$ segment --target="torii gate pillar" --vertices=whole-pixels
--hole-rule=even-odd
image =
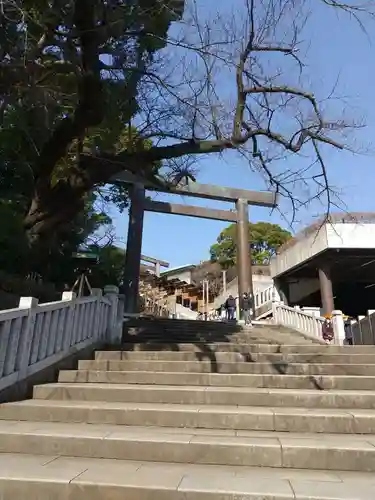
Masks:
[[[237,222],[237,257],[239,294],[246,292],[253,292],[252,281],[250,247],[248,228],[248,204],[266,207],[275,207],[277,203],[276,193],[270,192],[261,192],[211,185],[201,184],[194,182],[182,186],[158,187],[148,185],[124,172],[112,180],[118,182],[124,182],[133,184],[131,191],[131,202],[124,278],[125,312],[130,313],[138,313],[138,301],[143,222],[145,210],[164,213],[176,214],[195,217]],[[145,189],[200,198],[236,203],[237,213],[222,210],[157,202],[151,202],[145,198]]]
[[[145,193],[145,189],[144,185],[136,183],[130,187],[130,197],[131,203],[129,213],[129,220],[124,275],[124,287],[125,303],[124,312],[129,313],[134,313],[139,312],[139,289],[142,240],[144,213]]]
[[[248,211],[248,201],[243,199],[238,199],[236,203],[237,213],[237,263],[238,285],[238,289],[239,297],[241,297],[245,292],[253,294],[253,287],[251,265],[250,245],[248,224],[249,220]]]

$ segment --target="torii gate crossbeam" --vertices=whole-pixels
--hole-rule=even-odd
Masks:
[[[124,279],[125,311],[129,313],[138,312],[139,279],[144,212],[148,210],[150,211],[218,220],[226,220],[237,223],[237,259],[239,294],[252,291],[251,259],[249,249],[250,245],[248,231],[248,205],[254,205],[266,207],[275,207],[277,203],[276,193],[270,192],[261,192],[190,182],[183,186],[161,188],[153,186],[146,186],[133,176],[128,176],[124,173],[112,180],[132,183],[132,188],[130,192],[131,204],[129,214],[129,222],[126,257]],[[146,199],[146,189],[208,199],[233,202],[236,204],[236,211],[211,209],[202,207],[190,206],[150,201]]]

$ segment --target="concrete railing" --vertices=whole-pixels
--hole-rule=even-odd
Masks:
[[[276,289],[276,288],[272,285],[254,295],[254,307],[255,319],[260,319],[268,315],[272,310],[272,303],[279,300],[280,298]]]
[[[312,338],[321,342],[323,342],[322,332],[323,318],[315,314],[302,311],[299,306],[291,307],[285,305],[281,302],[273,302],[273,320],[275,324],[289,327],[301,333],[305,336]],[[342,311],[332,311],[332,322],[334,338],[333,343],[340,345],[344,345],[345,336],[344,323]]]
[[[198,312],[190,309],[180,304],[175,304],[175,317],[178,319],[193,320],[197,320],[198,316]],[[170,314],[170,317],[173,317],[173,314]]]
[[[275,300],[275,288],[273,285],[259,292],[254,295],[254,303],[255,309],[259,308],[268,303],[272,303],[273,300]]]
[[[314,339],[322,340],[322,330],[323,318],[317,317],[302,311],[298,308],[289,307],[280,302],[273,302],[273,320],[275,324],[289,327],[306,335]]]
[[[106,287],[105,291],[106,295],[102,296],[101,290],[93,290],[94,295],[88,297],[76,298],[74,292],[64,292],[61,301],[39,304],[37,299],[30,297],[21,297],[18,308],[0,311],[0,391],[58,362],[76,352],[98,342],[115,342],[117,337],[121,337],[122,314],[119,310],[119,297],[117,287]]]

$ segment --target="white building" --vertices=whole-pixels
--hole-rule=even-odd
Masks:
[[[369,309],[373,309],[375,305],[375,214],[351,213],[353,214],[332,214],[327,222],[321,221],[308,227],[281,248],[271,262],[271,275],[280,294],[285,302],[291,305],[316,306],[322,305],[323,312],[330,312],[334,309],[340,309],[351,315],[363,314]]]

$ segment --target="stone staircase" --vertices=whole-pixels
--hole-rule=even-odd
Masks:
[[[96,352],[95,360],[80,362],[77,370],[60,372],[58,383],[36,386],[31,400],[0,405],[0,500],[6,500],[186,500],[375,500],[375,346],[349,347],[325,346],[287,330],[258,326],[250,330],[240,329],[236,326],[195,322],[160,321],[144,320],[127,324],[121,349]]]

